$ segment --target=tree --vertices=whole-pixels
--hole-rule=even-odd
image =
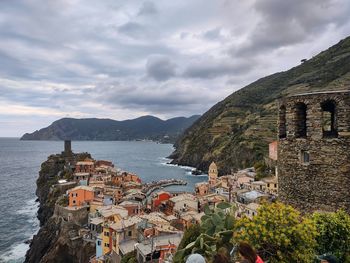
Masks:
[[[316,250],[318,254],[323,254],[330,253],[336,256],[342,262],[350,262],[350,217],[347,213],[342,210],[332,213],[313,213],[312,218],[315,223],[318,234],[316,238],[317,244]]]
[[[185,231],[182,239],[178,247],[179,250],[185,248],[187,245],[196,240],[197,237],[201,234],[200,230],[200,226],[199,224],[195,224],[193,225],[192,225],[187,229]]]
[[[278,202],[270,204],[263,204],[258,211],[258,214],[251,219],[244,217],[236,222],[236,230],[233,239],[234,244],[242,241],[247,242],[257,249],[259,255],[265,259],[269,259],[271,263],[277,262],[281,263],[298,262],[310,262],[314,259],[316,243],[315,241],[316,233],[316,228],[312,220],[308,218],[303,218],[298,211],[289,206]]]
[[[256,172],[256,180],[261,180],[261,179],[269,176],[270,174],[269,168],[264,161],[259,161],[254,164],[254,168]]]
[[[134,251],[130,252],[124,255],[121,259],[121,263],[135,263],[137,262],[136,257],[136,253],[137,252]]]
[[[204,211],[205,215],[201,219],[200,230],[200,234],[195,236],[187,237],[188,240],[193,239],[194,241],[188,244],[183,248],[177,251],[174,257],[174,263],[178,263],[185,262],[187,255],[194,253],[198,253],[210,260],[218,251],[230,251],[234,245],[230,242],[233,236],[234,222],[234,209],[231,204],[229,204],[224,202],[217,205],[216,209],[210,209],[209,206],[205,206]]]

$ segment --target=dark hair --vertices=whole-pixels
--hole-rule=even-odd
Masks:
[[[257,258],[257,255],[255,251],[248,243],[242,242],[238,245],[238,251],[245,259],[249,261],[249,263],[255,263]]]
[[[211,262],[216,263],[229,263],[230,261],[230,259],[226,256],[222,254],[218,253],[219,254],[214,255],[213,261]]]

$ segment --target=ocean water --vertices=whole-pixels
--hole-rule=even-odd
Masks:
[[[25,254],[29,246],[24,242],[32,237],[39,230],[39,225],[36,216],[38,205],[35,201],[36,180],[39,172],[41,163],[46,160],[50,154],[59,153],[63,150],[63,142],[53,141],[21,141],[15,138],[0,138],[0,206],[1,210],[0,223],[0,262],[23,262]],[[113,141],[103,142],[81,141],[79,142],[72,142],[72,148],[74,152],[89,152],[94,159],[99,159],[110,160],[119,168],[138,174],[144,182],[154,181],[159,179],[176,178],[185,180],[189,183],[185,186],[173,186],[166,189],[171,190],[180,190],[193,191],[195,183],[207,180],[206,176],[195,176],[191,175],[192,167],[183,167],[166,164],[170,160],[166,158],[173,150],[172,144],[159,144],[152,142],[129,142]]]

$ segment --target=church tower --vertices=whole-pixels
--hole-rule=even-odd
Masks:
[[[217,164],[216,166],[215,162],[212,162],[209,167],[208,175],[209,185],[211,187],[215,186],[216,182],[217,184],[218,173]]]

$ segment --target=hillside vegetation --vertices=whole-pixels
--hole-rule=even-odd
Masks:
[[[206,171],[211,162],[215,160],[218,165],[220,173],[226,173],[236,169],[254,165],[255,161],[262,160],[268,153],[268,143],[276,139],[277,109],[277,99],[283,96],[307,92],[330,90],[346,90],[350,88],[350,36],[309,60],[287,71],[278,73],[262,78],[235,92],[214,106],[193,124],[175,144],[176,150],[171,156],[173,163],[192,166]]]

